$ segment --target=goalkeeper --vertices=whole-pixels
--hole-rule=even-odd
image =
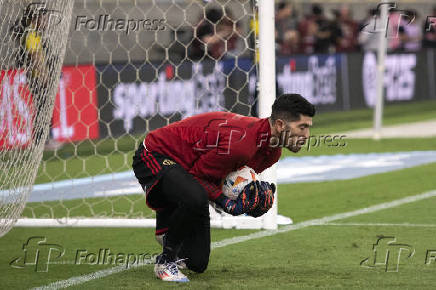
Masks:
[[[165,281],[188,282],[187,278],[179,269],[185,267],[196,272],[204,272],[209,262],[210,248],[210,236],[209,199],[226,212],[232,215],[246,214],[257,217],[265,213],[272,205],[275,186],[266,182],[253,182],[247,185],[236,200],[232,200],[223,195],[221,188],[222,180],[230,173],[245,165],[249,166],[259,173],[270,167],[280,159],[282,145],[293,152],[298,152],[309,137],[309,131],[315,111],[314,106],[298,94],[286,94],[277,98],[272,107],[272,115],[268,118],[247,117],[228,112],[213,112],[197,115],[155,130],[149,133],[133,157],[133,167],[136,177],[146,193],[146,204],[156,211],[156,237],[162,237],[163,251],[156,259],[155,272],[156,276]],[[282,136],[288,136],[286,144],[278,144]]]

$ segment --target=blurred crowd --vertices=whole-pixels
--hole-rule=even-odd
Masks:
[[[300,17],[291,3],[282,2],[278,5],[276,17],[276,29],[277,53],[285,55],[299,53],[324,53],[364,51],[376,50],[379,45],[379,34],[373,32],[384,29],[380,20],[380,10],[370,9],[365,19],[355,20],[348,5],[344,5],[339,9],[330,11],[331,17],[327,17],[323,7],[318,4],[313,4],[309,14]],[[436,48],[436,27],[432,27],[428,32],[424,20],[421,25],[420,16],[417,11],[411,9],[399,11],[390,10],[388,32],[388,51],[417,51],[423,48]],[[436,16],[436,5],[432,14]]]
[[[207,9],[204,19],[200,20],[196,28],[196,33],[192,36],[195,36],[190,46],[190,53],[191,59],[202,59],[205,55],[215,59],[219,59],[225,56],[227,57],[237,50],[238,43],[240,44],[243,39],[242,35],[240,22],[238,22],[233,19],[231,11],[228,9],[223,10],[217,8]]]
[[[383,29],[380,19],[380,11],[371,8],[364,19],[355,20],[349,7],[346,3],[338,9],[325,11],[321,4],[313,4],[308,14],[301,16],[292,3],[284,1],[276,6],[276,46],[277,54],[282,55],[319,53],[336,53],[362,51],[372,51],[377,50],[379,43],[379,34],[373,32]],[[241,23],[232,19],[232,13],[228,10],[214,8],[207,10],[205,16],[198,24],[189,49],[191,59],[201,59],[206,56],[215,59],[220,59],[224,57],[233,57],[240,54],[240,50],[246,40],[241,30]],[[388,42],[388,50],[395,52],[410,52],[417,51],[423,48],[436,48],[436,25],[431,26],[431,30],[425,27],[426,18],[421,19],[417,11],[410,9],[400,11],[390,10],[389,19]],[[435,6],[431,15],[436,15],[436,6]],[[410,17],[404,17],[405,13]]]

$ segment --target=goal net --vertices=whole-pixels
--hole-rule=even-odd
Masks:
[[[51,1],[46,3],[10,0],[0,0],[0,7],[0,58],[1,71],[0,76],[0,237],[6,233],[21,214],[33,184],[41,159],[44,145],[47,135],[60,74],[65,51],[73,1],[64,0],[60,1]]]
[[[75,1],[72,14],[70,34],[58,90],[56,94],[50,132],[34,187],[18,224],[24,226],[129,226],[134,227],[155,226],[154,213],[146,207],[143,191],[137,182],[131,168],[133,154],[148,132],[189,116],[210,111],[230,111],[249,116],[258,116],[256,104],[257,97],[256,88],[258,69],[256,61],[256,4],[254,0],[209,1],[187,0],[167,0],[107,1],[84,0]],[[265,218],[234,217],[218,212],[211,208],[211,224],[216,227],[257,228],[275,228],[274,219],[266,227],[265,220],[273,214],[267,214]]]

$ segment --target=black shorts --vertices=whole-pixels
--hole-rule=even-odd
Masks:
[[[150,194],[153,192],[158,191],[158,182],[168,170],[181,166],[169,157],[154,151],[153,152],[146,150],[142,142],[133,156],[133,162],[132,166],[136,177],[141,185],[146,194],[146,202],[148,207],[157,211],[168,207],[168,204],[161,200],[157,194]]]
[[[167,233],[167,241],[178,242],[181,246],[179,253],[179,258],[187,258],[186,262],[189,269],[198,272],[203,272],[207,267],[209,261],[210,249],[210,222],[208,202],[208,195],[206,191],[191,174],[169,157],[156,152],[151,152],[146,150],[141,143],[133,158],[133,167],[136,177],[146,193],[146,199],[147,205],[156,211],[156,235]]]

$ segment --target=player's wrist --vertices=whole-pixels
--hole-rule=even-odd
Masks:
[[[224,195],[222,192],[214,201],[215,203],[223,208],[224,208],[225,205],[229,199],[229,198]]]
[[[244,213],[243,208],[239,205],[237,201],[235,201],[229,198],[223,194],[221,194],[215,199],[215,203],[219,206],[227,213],[236,216],[236,215],[240,215]]]

